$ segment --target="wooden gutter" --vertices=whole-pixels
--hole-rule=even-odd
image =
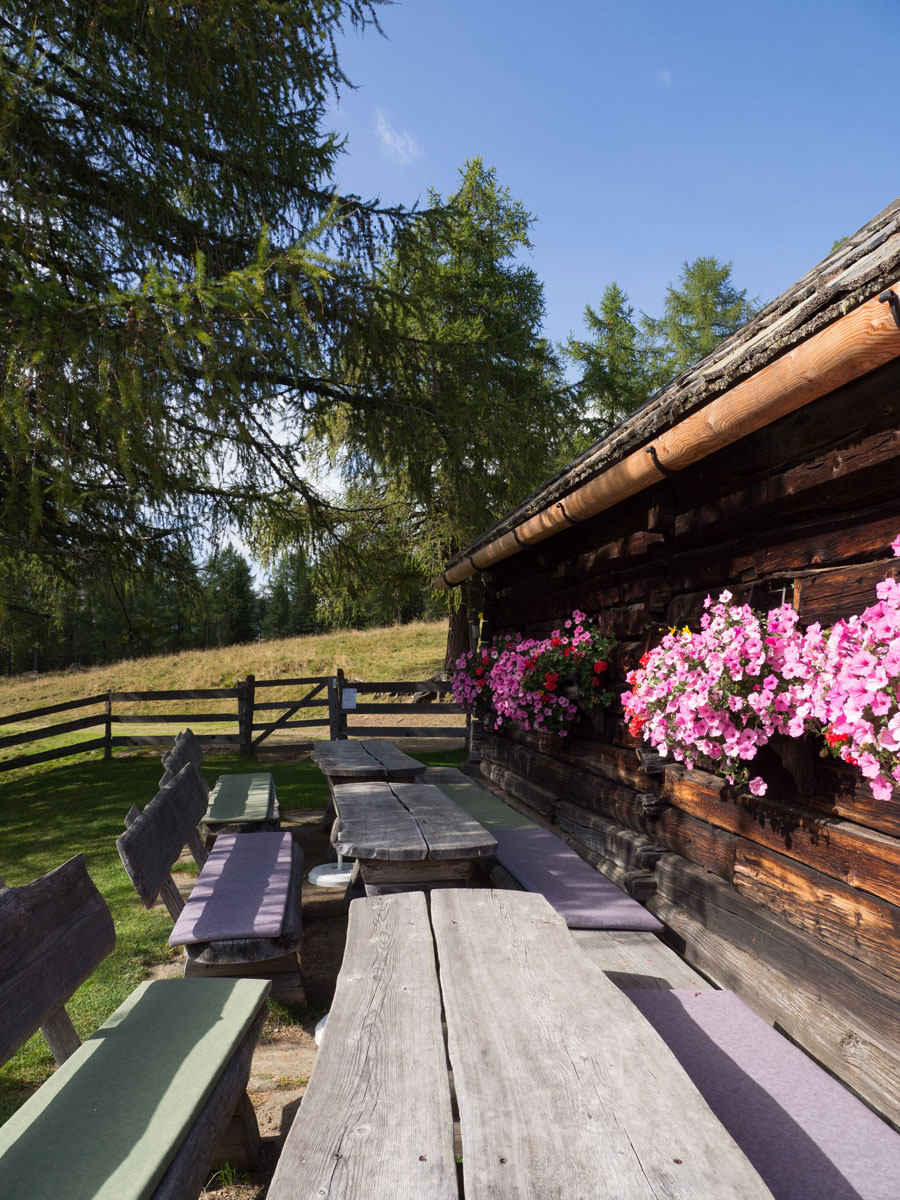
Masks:
[[[668,473],[681,470],[900,356],[900,328],[894,314],[900,311],[899,282],[814,335],[615,464],[491,542],[463,555],[432,582],[436,588],[449,588],[523,550],[592,517],[665,478]],[[893,292],[890,303],[880,300]]]

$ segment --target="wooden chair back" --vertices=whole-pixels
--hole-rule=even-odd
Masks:
[[[87,872],[83,854],[78,854],[56,869],[21,887],[0,887],[0,1063],[4,1062],[41,1026],[57,1061],[63,1061],[80,1043],[65,1013],[65,1003],[115,947],[115,930],[109,909]]]
[[[205,790],[192,764],[187,762],[169,784],[162,788],[144,810],[135,816],[133,807],[126,818],[126,830],[116,841],[120,857],[139,896],[146,907],[151,908],[161,893],[174,919],[183,905],[170,879],[171,868],[180,855],[185,845],[192,841],[198,824],[206,812],[208,800]]]
[[[188,728],[176,736],[174,744],[171,750],[161,756],[165,772],[160,781],[160,787],[167,786],[188,762],[192,764],[208,795],[210,790],[209,784],[202,771],[202,764],[204,755],[202,745],[198,737]]]

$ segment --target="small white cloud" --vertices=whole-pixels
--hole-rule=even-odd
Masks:
[[[422,151],[414,136],[405,130],[401,131],[394,128],[388,120],[385,112],[379,109],[376,114],[375,121],[375,130],[382,153],[387,158],[399,163],[404,164],[422,157]]]
[[[667,87],[672,85],[672,77],[668,68],[664,68],[657,73],[657,79],[660,84]]]

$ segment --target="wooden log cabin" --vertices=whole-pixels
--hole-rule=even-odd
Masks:
[[[726,588],[761,609],[791,597],[803,623],[830,624],[875,602],[875,584],[900,566],[889,545],[900,531],[900,200],[896,201],[738,332],[452,559],[439,581],[448,587],[482,571],[485,640],[505,631],[544,636],[576,608],[599,614],[618,640],[613,676],[624,686],[624,675],[668,627],[697,623],[705,597]],[[763,798],[728,788],[722,776],[665,763],[630,735],[616,705],[595,723],[582,717],[566,739],[511,729],[481,731],[480,770],[495,785],[537,811],[597,866],[656,912],[686,959],[798,1043],[892,1124],[900,1129],[900,794],[877,802],[857,769],[820,754],[811,737],[782,758],[766,746],[754,765],[769,783]]]

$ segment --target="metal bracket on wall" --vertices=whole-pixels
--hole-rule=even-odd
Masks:
[[[877,299],[883,303],[888,303],[896,325],[900,330],[900,298],[894,290],[889,288],[878,295]]]

